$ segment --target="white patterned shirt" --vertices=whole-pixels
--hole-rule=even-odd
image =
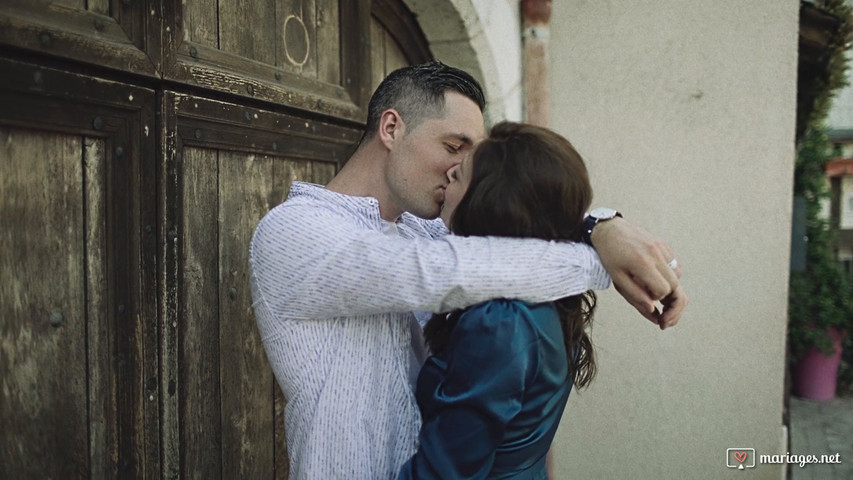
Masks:
[[[318,185],[294,182],[288,200],[270,211],[259,223],[249,250],[254,312],[268,359],[286,398],[285,426],[291,479],[338,479],[357,480],[394,479],[404,462],[416,451],[420,417],[413,393],[414,382],[425,355],[421,327],[414,312],[443,312],[504,296],[537,303],[609,286],[610,280],[593,249],[584,244],[487,237],[465,237],[449,235],[440,220],[425,221],[406,213],[395,223],[381,220],[377,199],[334,193]]]

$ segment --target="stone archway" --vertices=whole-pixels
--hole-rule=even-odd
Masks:
[[[488,125],[507,118],[508,102],[517,101],[506,94],[507,88],[500,83],[500,68],[517,68],[512,65],[498,65],[493,49],[486,34],[486,28],[481,22],[477,9],[471,0],[403,0],[416,17],[430,45],[430,49],[436,58],[450,65],[466,70],[482,83],[487,99],[485,117]],[[488,8],[498,8],[497,5],[490,4]]]

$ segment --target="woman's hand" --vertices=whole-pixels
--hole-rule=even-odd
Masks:
[[[682,272],[682,264],[670,247],[658,238],[622,218],[617,217],[600,223],[593,229],[592,242],[601,259],[603,265],[610,275],[616,290],[645,317],[663,329],[676,325],[689,301],[679,282]]]

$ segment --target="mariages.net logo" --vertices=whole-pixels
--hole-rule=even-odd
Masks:
[[[841,464],[840,453],[817,455],[798,455],[787,453],[782,455],[767,455],[761,454],[758,460],[760,464],[792,464],[797,465],[801,468],[809,464]],[[728,448],[726,462],[727,467],[742,470],[756,467],[756,454],[754,448]]]
[[[755,467],[755,450],[752,448],[727,448],[727,466],[730,468],[737,468],[741,470]]]

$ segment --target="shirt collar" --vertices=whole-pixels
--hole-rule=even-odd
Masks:
[[[321,201],[352,212],[369,221],[370,225],[381,231],[384,224],[380,213],[378,200],[373,197],[364,197],[347,195],[329,190],[322,185],[306,182],[300,182],[296,181],[292,183],[288,199],[302,197],[309,198]]]
[[[289,199],[301,197],[320,201],[327,205],[333,206],[350,212],[362,219],[373,229],[395,235],[397,234],[397,227],[404,225],[408,228],[413,228],[420,231],[426,229],[426,223],[430,223],[429,236],[445,235],[449,233],[440,221],[428,222],[422,220],[407,212],[402,214],[396,223],[388,222],[382,219],[379,208],[379,201],[373,197],[352,196],[329,190],[322,185],[306,182],[294,181],[290,189]]]

